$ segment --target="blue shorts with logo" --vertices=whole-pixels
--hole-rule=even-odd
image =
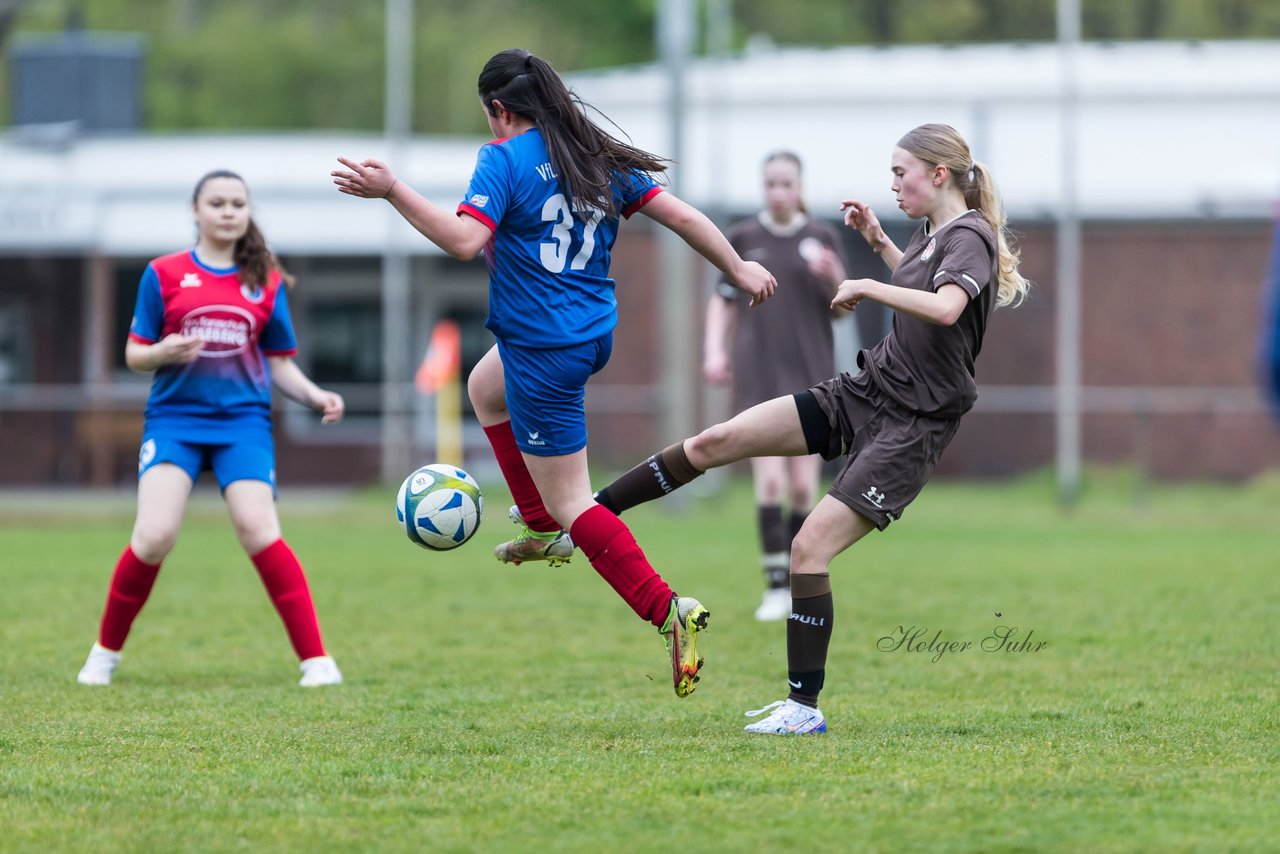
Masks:
[[[587,379],[606,365],[611,355],[613,337],[611,333],[583,344],[551,349],[539,349],[498,342],[499,355],[503,365],[507,405],[517,445],[523,452],[537,456],[564,456],[575,452],[587,446],[587,435],[584,402]]]
[[[270,484],[274,494],[276,487],[274,442],[270,430],[235,431],[220,442],[186,441],[178,433],[148,426],[145,430],[139,456],[139,477],[158,463],[169,463],[177,466],[187,473],[194,483],[203,470],[212,470],[221,490],[231,483],[238,480],[259,480]]]

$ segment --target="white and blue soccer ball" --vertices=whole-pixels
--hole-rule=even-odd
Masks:
[[[483,515],[483,499],[478,483],[465,471],[455,466],[437,463],[424,466],[411,473],[401,485],[396,502],[396,517],[401,528],[411,541],[424,548],[441,551],[456,548],[471,538],[478,528]]]

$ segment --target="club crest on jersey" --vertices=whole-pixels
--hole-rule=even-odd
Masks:
[[[198,308],[184,316],[181,325],[182,335],[199,337],[204,341],[199,356],[209,358],[225,358],[235,356],[246,351],[252,343],[256,322],[252,314],[243,308],[227,305],[211,305]]]
[[[246,283],[242,283],[240,287],[241,293],[248,302],[256,304],[261,303],[265,297],[265,288],[255,288]]]
[[[203,284],[197,273],[191,272],[187,272],[179,283],[180,287],[185,288],[199,287]]]
[[[932,238],[924,250],[921,254],[921,260],[928,260],[932,255],[936,249],[936,238]]]
[[[812,236],[808,236],[801,240],[798,246],[798,251],[801,257],[807,262],[812,263],[816,263],[822,259],[825,253],[825,247],[821,240]]]

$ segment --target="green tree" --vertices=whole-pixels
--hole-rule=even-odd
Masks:
[[[89,31],[142,33],[146,36],[145,119],[148,129],[319,128],[378,130],[384,121],[384,4],[378,0],[0,0],[0,116],[7,114],[7,53],[16,37],[56,33],[78,16]],[[654,30],[657,0],[415,0],[413,128],[424,133],[482,132],[485,127],[474,90],[482,62],[498,50],[515,46],[530,48],[564,72],[645,62],[655,59]],[[1055,35],[1055,0],[803,0],[798,5],[766,0],[733,0],[734,46],[740,49],[754,34],[765,34],[778,44],[841,45],[1050,40]],[[1083,29],[1087,39],[1280,38],[1280,3],[1275,0],[1083,0]]]

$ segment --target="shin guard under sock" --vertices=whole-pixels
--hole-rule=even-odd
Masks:
[[[117,652],[122,649],[134,621],[147,600],[159,572],[160,564],[151,565],[140,560],[128,545],[118,560],[112,579],[100,626],[98,642],[103,648]]]
[[[595,500],[614,514],[618,515],[635,506],[661,497],[684,485],[703,474],[691,464],[681,442],[670,446],[624,474],[596,494]]]
[[[292,645],[300,660],[323,656],[325,652],[310,590],[304,573],[293,551],[282,538],[251,557],[272,602],[283,622]]]
[[[788,682],[790,689],[789,699],[816,708],[819,693],[822,689],[825,677],[825,665],[832,631],[833,603],[829,573],[815,574],[793,574],[791,578],[792,600],[792,614],[787,622]]]
[[[661,628],[668,615],[673,591],[650,565],[627,526],[615,515],[603,506],[595,505],[579,516],[570,527],[570,536],[587,557],[593,567],[640,617]]]

